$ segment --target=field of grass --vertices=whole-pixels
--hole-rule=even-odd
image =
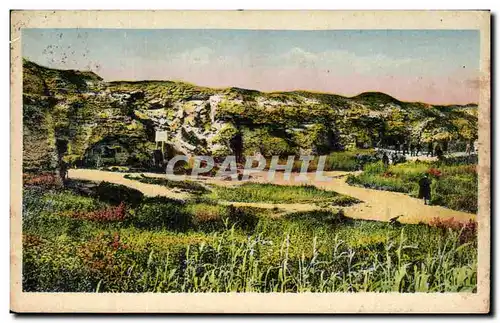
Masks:
[[[452,160],[444,162],[418,162],[414,161],[395,165],[390,165],[386,170],[381,162],[374,163],[366,165],[362,174],[356,176],[350,175],[347,180],[349,184],[362,186],[370,188],[400,192],[407,193],[414,197],[418,197],[418,181],[426,172],[432,180],[431,191],[431,204],[444,206],[453,209],[473,213],[477,213],[478,189],[477,164],[469,164],[465,161],[458,161]]]
[[[238,202],[252,202],[275,203],[313,203],[330,202],[335,205],[340,205],[344,206],[356,203],[357,199],[334,192],[321,189],[311,185],[293,186],[277,185],[275,184],[246,183],[232,187],[218,186],[212,185],[212,192],[208,197],[215,200]]]
[[[162,178],[148,177],[141,174],[141,176],[135,176],[127,174],[123,178],[139,181],[143,183],[150,184],[160,185],[165,186],[169,188],[174,188],[191,193],[196,194],[203,194],[209,191],[202,185],[196,182],[192,181],[178,181]]]
[[[48,177],[42,180],[32,180],[24,187],[23,202],[23,290],[42,292],[325,292],[339,291],[358,292],[368,291],[387,292],[475,292],[477,277],[477,247],[475,222],[464,226],[452,221],[444,222],[436,221],[431,225],[407,225],[346,219],[340,211],[320,211],[295,213],[280,217],[270,217],[273,210],[219,205],[214,201],[201,199],[183,202],[160,198],[142,198],[131,204],[101,197],[98,189],[96,194],[82,195],[75,189],[62,188]],[[299,188],[301,193],[307,194],[308,188]]]
[[[354,171],[359,169],[359,162],[356,158],[357,153],[364,161],[372,159],[373,161],[377,159],[374,149],[355,149],[351,150],[333,152],[327,155],[323,171]],[[319,159],[317,155],[309,163],[308,171],[313,172],[317,170]],[[297,157],[293,164],[292,171],[297,172],[301,171],[302,162]],[[281,158],[278,164],[286,164],[287,160],[286,158]],[[265,169],[269,169],[271,158],[266,158],[267,164]]]

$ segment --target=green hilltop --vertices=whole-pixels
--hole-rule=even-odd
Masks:
[[[220,158],[228,154],[249,155],[259,152],[265,155],[285,155],[307,153],[320,154],[357,147],[372,147],[378,144],[389,145],[404,141],[424,144],[430,142],[463,142],[477,140],[477,104],[439,106],[416,102],[402,102],[384,93],[368,92],[352,97],[304,91],[276,92],[263,92],[233,87],[220,89],[203,87],[183,82],[166,81],[106,82],[94,72],[50,69],[23,59],[23,160],[25,169],[50,169],[56,167],[59,157],[76,166],[91,167],[108,164],[150,167],[155,146],[155,131],[164,131],[168,134],[167,154],[209,154]],[[59,143],[64,143],[64,150],[58,148]]]

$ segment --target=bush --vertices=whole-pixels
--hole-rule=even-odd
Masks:
[[[453,218],[443,219],[436,217],[430,222],[430,226],[435,227],[442,230],[453,230],[459,232],[459,239],[461,244],[476,240],[477,236],[477,222],[470,220],[467,222],[462,222],[458,221]]]
[[[133,176],[128,174],[123,177],[131,180],[141,181],[139,182],[150,184],[161,185],[165,186],[169,188],[175,188],[195,194],[203,194],[209,192],[203,185],[193,181],[178,181],[162,178],[148,177],[143,175],[139,176]]]
[[[176,202],[166,199],[159,199],[151,201],[150,199],[147,203],[141,204],[136,210],[132,222],[136,227],[157,230],[167,229],[177,231],[185,231],[192,227],[193,223],[192,215],[185,210],[182,203]]]
[[[125,220],[127,212],[124,202],[121,202],[118,206],[114,207],[108,207],[104,209],[99,210],[90,212],[79,212],[72,214],[72,217],[79,219],[94,221],[102,222],[121,221]]]
[[[234,226],[241,229],[246,231],[250,231],[254,230],[257,225],[259,221],[259,217],[255,214],[260,210],[258,208],[248,207],[237,207],[230,205],[228,207],[227,217],[228,225],[230,226]]]
[[[334,202],[341,194],[331,191],[324,190],[311,185],[291,186],[271,184],[245,183],[234,187],[214,186],[213,191],[210,197],[216,200],[220,200],[236,202],[255,202],[278,203],[301,203],[324,202]]]
[[[125,186],[111,183],[107,182],[101,182],[96,189],[96,193],[99,199],[106,202],[116,205],[118,205],[124,202],[131,206],[136,206],[140,204],[144,196],[142,192]]]
[[[431,187],[432,204],[445,206],[454,209],[473,213],[477,212],[478,195],[478,181],[476,165],[448,165],[436,163],[416,162],[409,162],[401,164],[392,165],[386,170],[381,163],[375,163],[366,165],[363,173],[357,176],[349,175],[347,179],[347,183],[375,189],[408,193],[412,196],[416,196],[418,191],[418,182],[424,173],[428,173],[433,180]]]
[[[35,174],[28,174],[24,173],[23,176],[23,182],[25,186],[35,186],[42,187],[46,189],[58,188],[62,187],[62,183],[60,178],[55,174],[51,173]]]
[[[335,211],[325,211],[319,210],[317,211],[313,211],[297,212],[286,215],[285,218],[286,220],[297,221],[301,221],[313,226],[324,225],[322,224],[331,225],[340,224],[345,223],[352,222],[352,219],[346,217],[342,211],[333,212]]]

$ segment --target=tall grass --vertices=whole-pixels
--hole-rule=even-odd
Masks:
[[[203,185],[196,182],[187,180],[183,181],[178,181],[170,180],[165,178],[161,178],[149,177],[141,174],[141,176],[137,176],[126,174],[124,178],[138,181],[143,183],[159,185],[165,186],[169,188],[174,188],[178,189],[195,194],[201,194],[209,192]]]
[[[342,195],[333,191],[324,190],[311,185],[290,186],[271,184],[247,183],[232,187],[220,186],[212,186],[212,193],[208,196],[215,200],[231,201],[236,202],[254,202],[277,203],[302,203],[331,202],[334,204],[339,204],[346,205],[356,203],[356,199]]]
[[[186,246],[176,253],[161,253],[152,248],[139,253],[132,250],[116,235],[100,236],[87,244],[76,248],[81,258],[76,259],[67,248],[63,248],[63,258],[49,261],[36,257],[38,248],[28,248],[24,263],[32,272],[25,272],[27,280],[31,279],[66,280],[67,291],[78,291],[129,292],[369,292],[473,292],[477,281],[476,261],[471,244],[458,244],[457,234],[449,234],[439,241],[432,253],[423,254],[420,259],[412,257],[412,251],[419,248],[408,239],[403,228],[400,232],[399,237],[385,244],[376,245],[371,248],[351,248],[337,234],[330,240],[331,248],[329,253],[319,252],[317,237],[312,237],[307,246],[311,253],[293,257],[291,238],[288,232],[282,233],[282,240],[276,244],[259,232],[243,240],[233,227],[220,233],[211,235],[208,243],[204,241],[198,244]],[[29,289],[54,291],[54,285],[45,285],[42,280],[25,286]],[[264,254],[270,252],[278,255],[272,263],[266,262]],[[44,244],[45,252],[56,249],[49,244]],[[61,276],[61,269],[75,275]],[[41,274],[50,269],[50,275]]]
[[[391,165],[386,169],[381,162],[369,164],[364,168],[364,172],[358,176],[350,175],[347,182],[353,185],[357,185],[377,189],[407,193],[414,197],[418,197],[418,183],[423,174],[428,173],[432,179],[431,192],[431,204],[442,205],[454,209],[473,213],[477,212],[478,188],[478,179],[476,165],[459,163],[455,165],[449,162],[408,162],[395,165]]]
[[[164,198],[144,198],[139,205],[113,206],[93,197],[80,196],[68,190],[40,190],[34,186],[23,190],[23,290],[29,292],[291,292],[392,292],[475,292],[477,279],[477,246],[475,225],[454,222],[436,221],[434,226],[422,225],[395,225],[380,222],[346,219],[340,211],[327,211],[301,212],[275,217],[270,210],[219,205],[213,201],[193,201],[185,203]]]

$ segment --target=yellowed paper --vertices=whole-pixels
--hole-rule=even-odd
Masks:
[[[490,156],[490,11],[484,11],[209,11],[37,11],[12,11],[11,17],[11,167],[11,311],[18,312],[121,312],[146,313],[488,313],[490,306]],[[401,194],[400,206],[407,203],[409,211],[398,220],[399,209],[385,206],[396,196],[391,192],[368,190],[357,187],[353,188],[343,182],[348,175],[359,175],[360,172],[332,170],[334,177],[332,185],[340,185],[336,187],[327,184],[316,185],[316,187],[329,189],[345,195],[350,195],[362,201],[359,207],[349,206],[342,210],[349,218],[358,221],[377,220],[385,224],[393,220],[402,226],[421,223],[430,224],[434,218],[448,219],[452,217],[464,223],[470,220],[477,222],[477,268],[455,268],[452,274],[456,281],[462,279],[462,272],[467,270],[476,271],[474,276],[476,280],[474,291],[460,292],[377,292],[365,291],[327,293],[323,292],[310,292],[305,288],[299,292],[282,293],[278,291],[266,290],[260,293],[256,287],[254,292],[222,292],[218,293],[214,291],[187,293],[167,289],[162,293],[143,292],[139,293],[126,292],[122,293],[85,293],[68,290],[55,290],[48,292],[23,291],[23,284],[29,285],[29,273],[23,278],[23,146],[30,148],[37,145],[23,140],[23,109],[29,109],[32,96],[23,89],[23,64],[23,58],[27,58],[23,49],[27,30],[35,33],[29,41],[35,47],[37,40],[36,30],[60,30],[64,34],[64,29],[70,29],[82,35],[88,30],[108,29],[131,30],[195,30],[201,33],[205,30],[245,30],[249,31],[264,30],[283,32],[288,31],[346,31],[350,30],[383,32],[387,30],[416,31],[445,31],[456,30],[477,32],[479,60],[478,69],[474,71],[476,78],[467,83],[457,81],[457,87],[463,86],[463,90],[442,87],[437,90],[430,86],[428,90],[414,93],[409,90],[404,90],[404,85],[397,86],[398,81],[394,81],[394,88],[402,102],[423,102],[430,105],[438,106],[450,97],[446,90],[454,93],[454,98],[464,102],[448,102],[464,105],[469,97],[464,94],[477,90],[477,140],[476,144],[478,156],[477,168],[478,188],[477,212],[466,212],[440,206],[432,206],[433,211],[427,215],[417,213],[423,201]],[[408,60],[403,58],[389,60],[386,56],[350,56],[349,51],[340,50],[329,56],[325,54],[313,54],[315,45],[327,44],[319,42],[309,48],[302,48],[300,53],[298,44],[290,55],[301,55],[294,63],[295,72],[284,73],[281,80],[272,83],[272,78],[276,71],[269,72],[268,77],[259,78],[258,73],[268,73],[265,68],[259,69],[258,44],[254,49],[249,42],[247,49],[239,49],[242,56],[250,53],[250,66],[253,61],[257,67],[251,68],[241,67],[241,61],[222,57],[214,58],[205,52],[212,53],[216,46],[226,46],[225,42],[237,41],[222,37],[218,44],[214,39],[214,48],[199,47],[203,49],[190,59],[183,55],[179,60],[163,64],[161,54],[157,57],[142,57],[139,50],[135,61],[129,60],[130,65],[114,71],[107,70],[97,62],[86,69],[98,73],[103,72],[104,81],[130,80],[137,81],[161,77],[165,70],[177,68],[179,75],[171,71],[172,78],[161,79],[176,81],[175,76],[189,75],[193,78],[181,80],[200,86],[210,88],[231,88],[230,82],[234,82],[234,88],[240,88],[249,83],[265,93],[272,92],[298,90],[309,84],[319,84],[316,88],[305,89],[314,92],[324,92],[335,93],[335,90],[329,90],[328,78],[315,74],[300,74],[312,68],[322,69],[317,65],[330,59],[333,63],[345,60],[347,66],[356,66],[358,73],[364,73],[364,69],[374,69],[379,68],[385,71],[382,79],[369,81],[362,77],[361,81],[354,78],[348,81],[335,83],[342,89],[344,97],[354,97],[358,87],[366,80],[367,87],[375,84],[386,83],[388,87],[392,84],[388,80],[393,67],[399,64],[408,64]],[[104,169],[102,173],[97,173],[87,167],[73,167],[70,153],[66,153],[64,161],[72,166],[67,172],[70,180],[80,180],[103,181],[102,176],[109,176],[107,180],[132,188],[142,190],[145,196],[161,195],[176,199],[184,200],[192,193],[150,183],[143,185],[136,180],[124,178],[122,173],[116,172],[120,168]],[[303,212],[311,212],[322,210],[321,203],[290,201],[282,202],[275,200],[269,203],[261,201],[224,201],[219,201],[223,208],[231,203],[231,207],[259,207],[264,212],[275,212],[272,210],[281,210],[276,217]],[[158,128],[155,133],[151,135],[151,151],[161,151],[162,155],[169,154],[171,136],[169,127],[174,127],[169,123],[161,123],[165,128]],[[57,62],[76,66],[85,59],[72,53],[72,49],[68,47],[60,52],[67,54],[64,58],[52,53],[49,47],[43,57],[56,60],[55,66],[45,66],[57,69]],[[110,38],[108,43],[102,43],[102,48],[88,48],[88,55],[92,57],[98,50],[106,51],[117,60],[128,60],[120,57],[126,51],[120,52],[119,48],[120,40]],[[283,39],[275,38],[276,44],[262,40],[261,46],[272,48],[280,46],[280,41],[294,43],[291,34],[277,34]],[[211,235],[197,232],[194,248],[198,248],[202,240],[210,244]],[[241,68],[239,76],[233,70],[231,75],[224,78],[224,65],[229,69],[237,67]],[[203,183],[225,186],[227,181],[209,179],[204,179]],[[137,47],[151,46],[151,52],[165,44],[152,44],[138,43]],[[56,95],[50,94],[42,95],[45,100],[52,97],[63,101],[61,92]],[[93,285],[91,291],[99,291],[99,288],[112,288],[100,282],[97,286]],[[408,263],[408,270],[414,270],[415,259],[405,259]],[[278,173],[276,184],[289,184]],[[206,100],[205,99],[184,97],[181,102]],[[59,113],[67,113],[68,105],[59,105]],[[51,44],[55,46],[64,46],[54,37]],[[71,239],[71,234],[61,234],[58,239]],[[47,251],[40,252],[31,256],[43,258]],[[34,88],[40,85],[24,83],[24,88]],[[126,238],[126,229],[114,229]],[[381,239],[387,243],[385,249],[389,244],[382,235],[376,238],[364,237],[368,239]],[[209,63],[203,66],[200,61],[210,56]],[[324,248],[330,248],[334,241],[328,239]],[[33,130],[25,125],[25,137]],[[72,211],[65,216],[77,216],[79,211]],[[158,245],[171,243],[157,238]],[[164,48],[183,45],[167,43]],[[385,253],[380,249],[380,260],[385,259]],[[197,103],[193,103],[190,111],[198,109]],[[174,145],[177,150],[187,149],[188,145],[179,147]],[[130,131],[140,126],[134,121]],[[457,48],[457,52],[466,51],[468,47]],[[77,148],[73,147],[72,155],[78,155]],[[57,134],[47,140],[56,142]],[[453,84],[454,80],[444,77],[445,81]],[[136,111],[131,118],[141,118]],[[315,238],[311,235],[310,239],[311,249]],[[336,213],[342,206],[329,210]],[[35,250],[38,243],[37,237],[33,242]],[[64,125],[55,125],[54,129],[64,128]],[[81,136],[92,137],[92,131]],[[446,65],[447,58],[441,58],[442,64]],[[370,211],[369,208],[378,208],[380,212]],[[272,107],[264,112],[272,115]],[[407,81],[418,83],[419,79],[411,79]],[[135,174],[143,173],[149,176],[148,171],[140,171]],[[177,239],[183,239],[184,235],[180,232]],[[38,276],[37,287],[43,279]],[[156,229],[146,234],[155,235]],[[161,276],[147,278],[153,281]],[[298,280],[290,280],[295,284],[299,286]],[[75,46],[79,41],[84,42],[75,37]],[[278,142],[270,146],[276,147],[282,142]],[[54,88],[67,86],[55,84]],[[431,210],[424,205],[421,210]],[[70,263],[61,268],[71,268]],[[362,290],[361,286],[349,288]],[[86,100],[91,100],[83,94],[74,94],[84,96]],[[121,268],[123,272],[134,270]],[[43,118],[33,113],[34,118]],[[80,245],[74,250],[83,250]],[[420,69],[419,64],[411,68]],[[190,74],[184,71],[196,70]],[[292,261],[299,261],[300,255]],[[429,102],[438,97],[437,102]],[[423,49],[415,48],[416,53]],[[154,288],[161,289],[157,283]],[[25,231],[24,240],[28,239]],[[395,249],[398,241],[394,240]],[[124,243],[130,248],[131,243]],[[58,256],[56,251],[51,256]],[[50,117],[56,119],[55,113]],[[374,216],[368,219],[367,214]],[[170,271],[161,273],[168,275]],[[189,43],[189,38],[183,40]],[[275,108],[279,103],[273,103]],[[140,239],[145,239],[146,233]],[[314,252],[306,257],[312,257]],[[437,89],[441,85],[435,84]],[[149,251],[144,258],[148,258]],[[403,40],[406,34],[402,33]],[[470,68],[464,65],[463,69]],[[281,248],[277,247],[276,253]],[[308,113],[307,109],[302,113]]]

